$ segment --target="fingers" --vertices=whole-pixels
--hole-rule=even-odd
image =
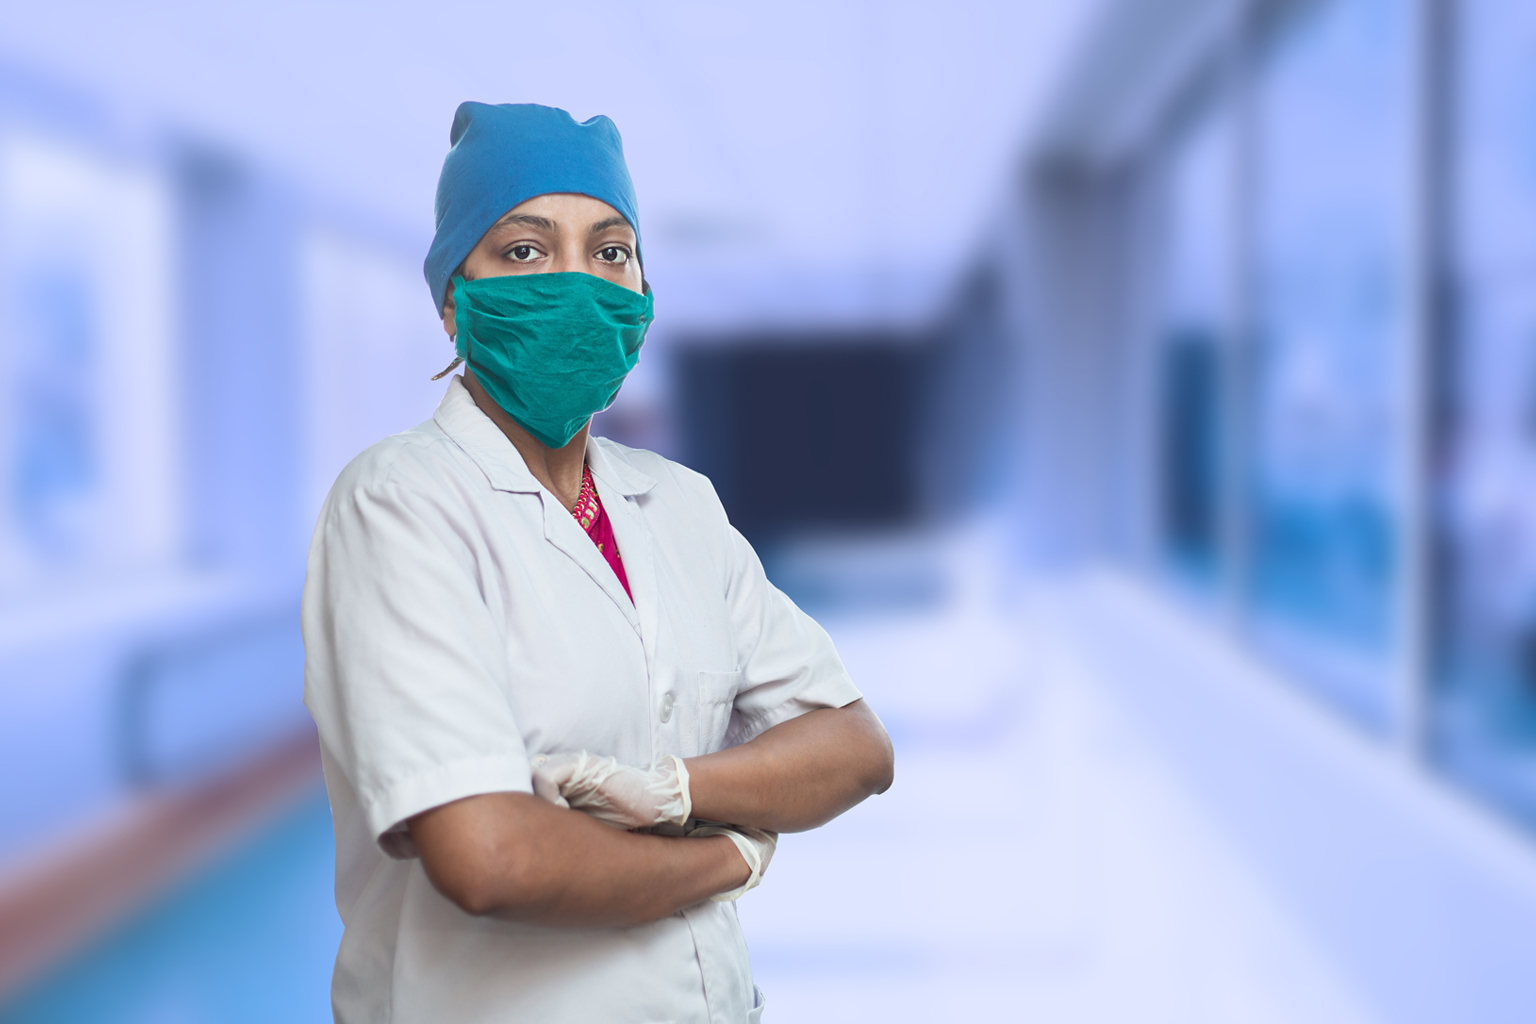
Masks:
[[[531,757],[530,762],[533,788],[536,795],[562,808],[568,808],[570,805],[563,792],[576,766],[573,755],[541,755]]]
[[[533,789],[536,795],[560,807],[569,807],[568,803],[561,794],[559,783],[544,772],[536,770],[532,776]]]
[[[568,770],[563,773],[557,772],[555,777],[561,781],[561,794],[575,806],[579,807],[588,802],[600,799],[604,785],[612,777],[621,771],[621,767],[613,757],[600,758],[585,751],[566,756],[570,758]]]
[[[530,760],[532,779],[536,794],[559,806],[583,809],[590,804],[603,802],[602,791],[604,784],[622,768],[613,757],[599,758],[585,751],[535,755]]]
[[[584,751],[538,755],[530,759],[534,789],[537,795],[559,806],[581,810],[602,822],[624,829],[645,828],[665,823],[683,824],[690,815],[687,769],[677,757],[665,757],[654,770],[647,771],[620,764],[614,757],[600,757]]]

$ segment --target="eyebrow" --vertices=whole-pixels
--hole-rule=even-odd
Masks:
[[[515,224],[539,228],[549,231],[556,231],[557,227],[555,223],[547,218],[533,215],[521,214],[509,214],[497,222],[497,227]]]
[[[627,219],[621,216],[617,216],[606,219],[595,224],[589,229],[589,236],[594,235],[613,227],[619,226],[630,227],[629,223]]]
[[[496,227],[519,225],[537,228],[552,232],[558,232],[558,227],[554,221],[544,217],[526,214],[513,214],[509,213],[497,222]],[[595,235],[610,228],[622,226],[630,227],[628,220],[622,216],[615,216],[600,221],[590,227],[588,231],[589,236]]]

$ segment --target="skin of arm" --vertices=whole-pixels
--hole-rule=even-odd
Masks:
[[[410,819],[409,828],[427,876],[437,890],[467,913],[538,925],[573,927],[632,926],[659,919],[743,884],[751,873],[736,846],[725,836],[691,839],[622,832],[576,811],[559,808],[528,793],[494,793],[471,797],[429,810]]]
[[[863,699],[838,709],[819,709],[780,724],[741,746],[685,760],[689,774],[694,816],[782,832],[803,831],[820,826],[870,796],[885,792],[893,782],[894,758],[891,742],[881,722]]]

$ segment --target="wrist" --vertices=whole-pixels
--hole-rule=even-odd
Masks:
[[[727,892],[745,885],[752,875],[752,868],[736,844],[730,837],[723,835],[703,837],[705,842],[712,844],[716,847],[715,860],[720,874],[716,876],[721,883],[715,892]]]

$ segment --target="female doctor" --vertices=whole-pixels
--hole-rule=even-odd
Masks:
[[[886,733],[847,675],[826,633],[771,584],[704,477],[656,455],[589,436],[589,418],[610,404],[637,358],[653,310],[642,272],[636,204],[616,127],[604,116],[580,123],[553,107],[465,103],[457,110],[436,199],[437,230],[424,270],[445,327],[464,365],[430,421],[373,445],[343,471],[326,500],[311,547],[303,608],[307,703],[318,725],[337,841],[337,902],[346,928],[335,966],[332,1003],[338,1022],[691,1022],[757,1021],[764,1001],[754,985],[732,900],[761,880],[778,832],[813,829],[891,783],[894,757]]]

